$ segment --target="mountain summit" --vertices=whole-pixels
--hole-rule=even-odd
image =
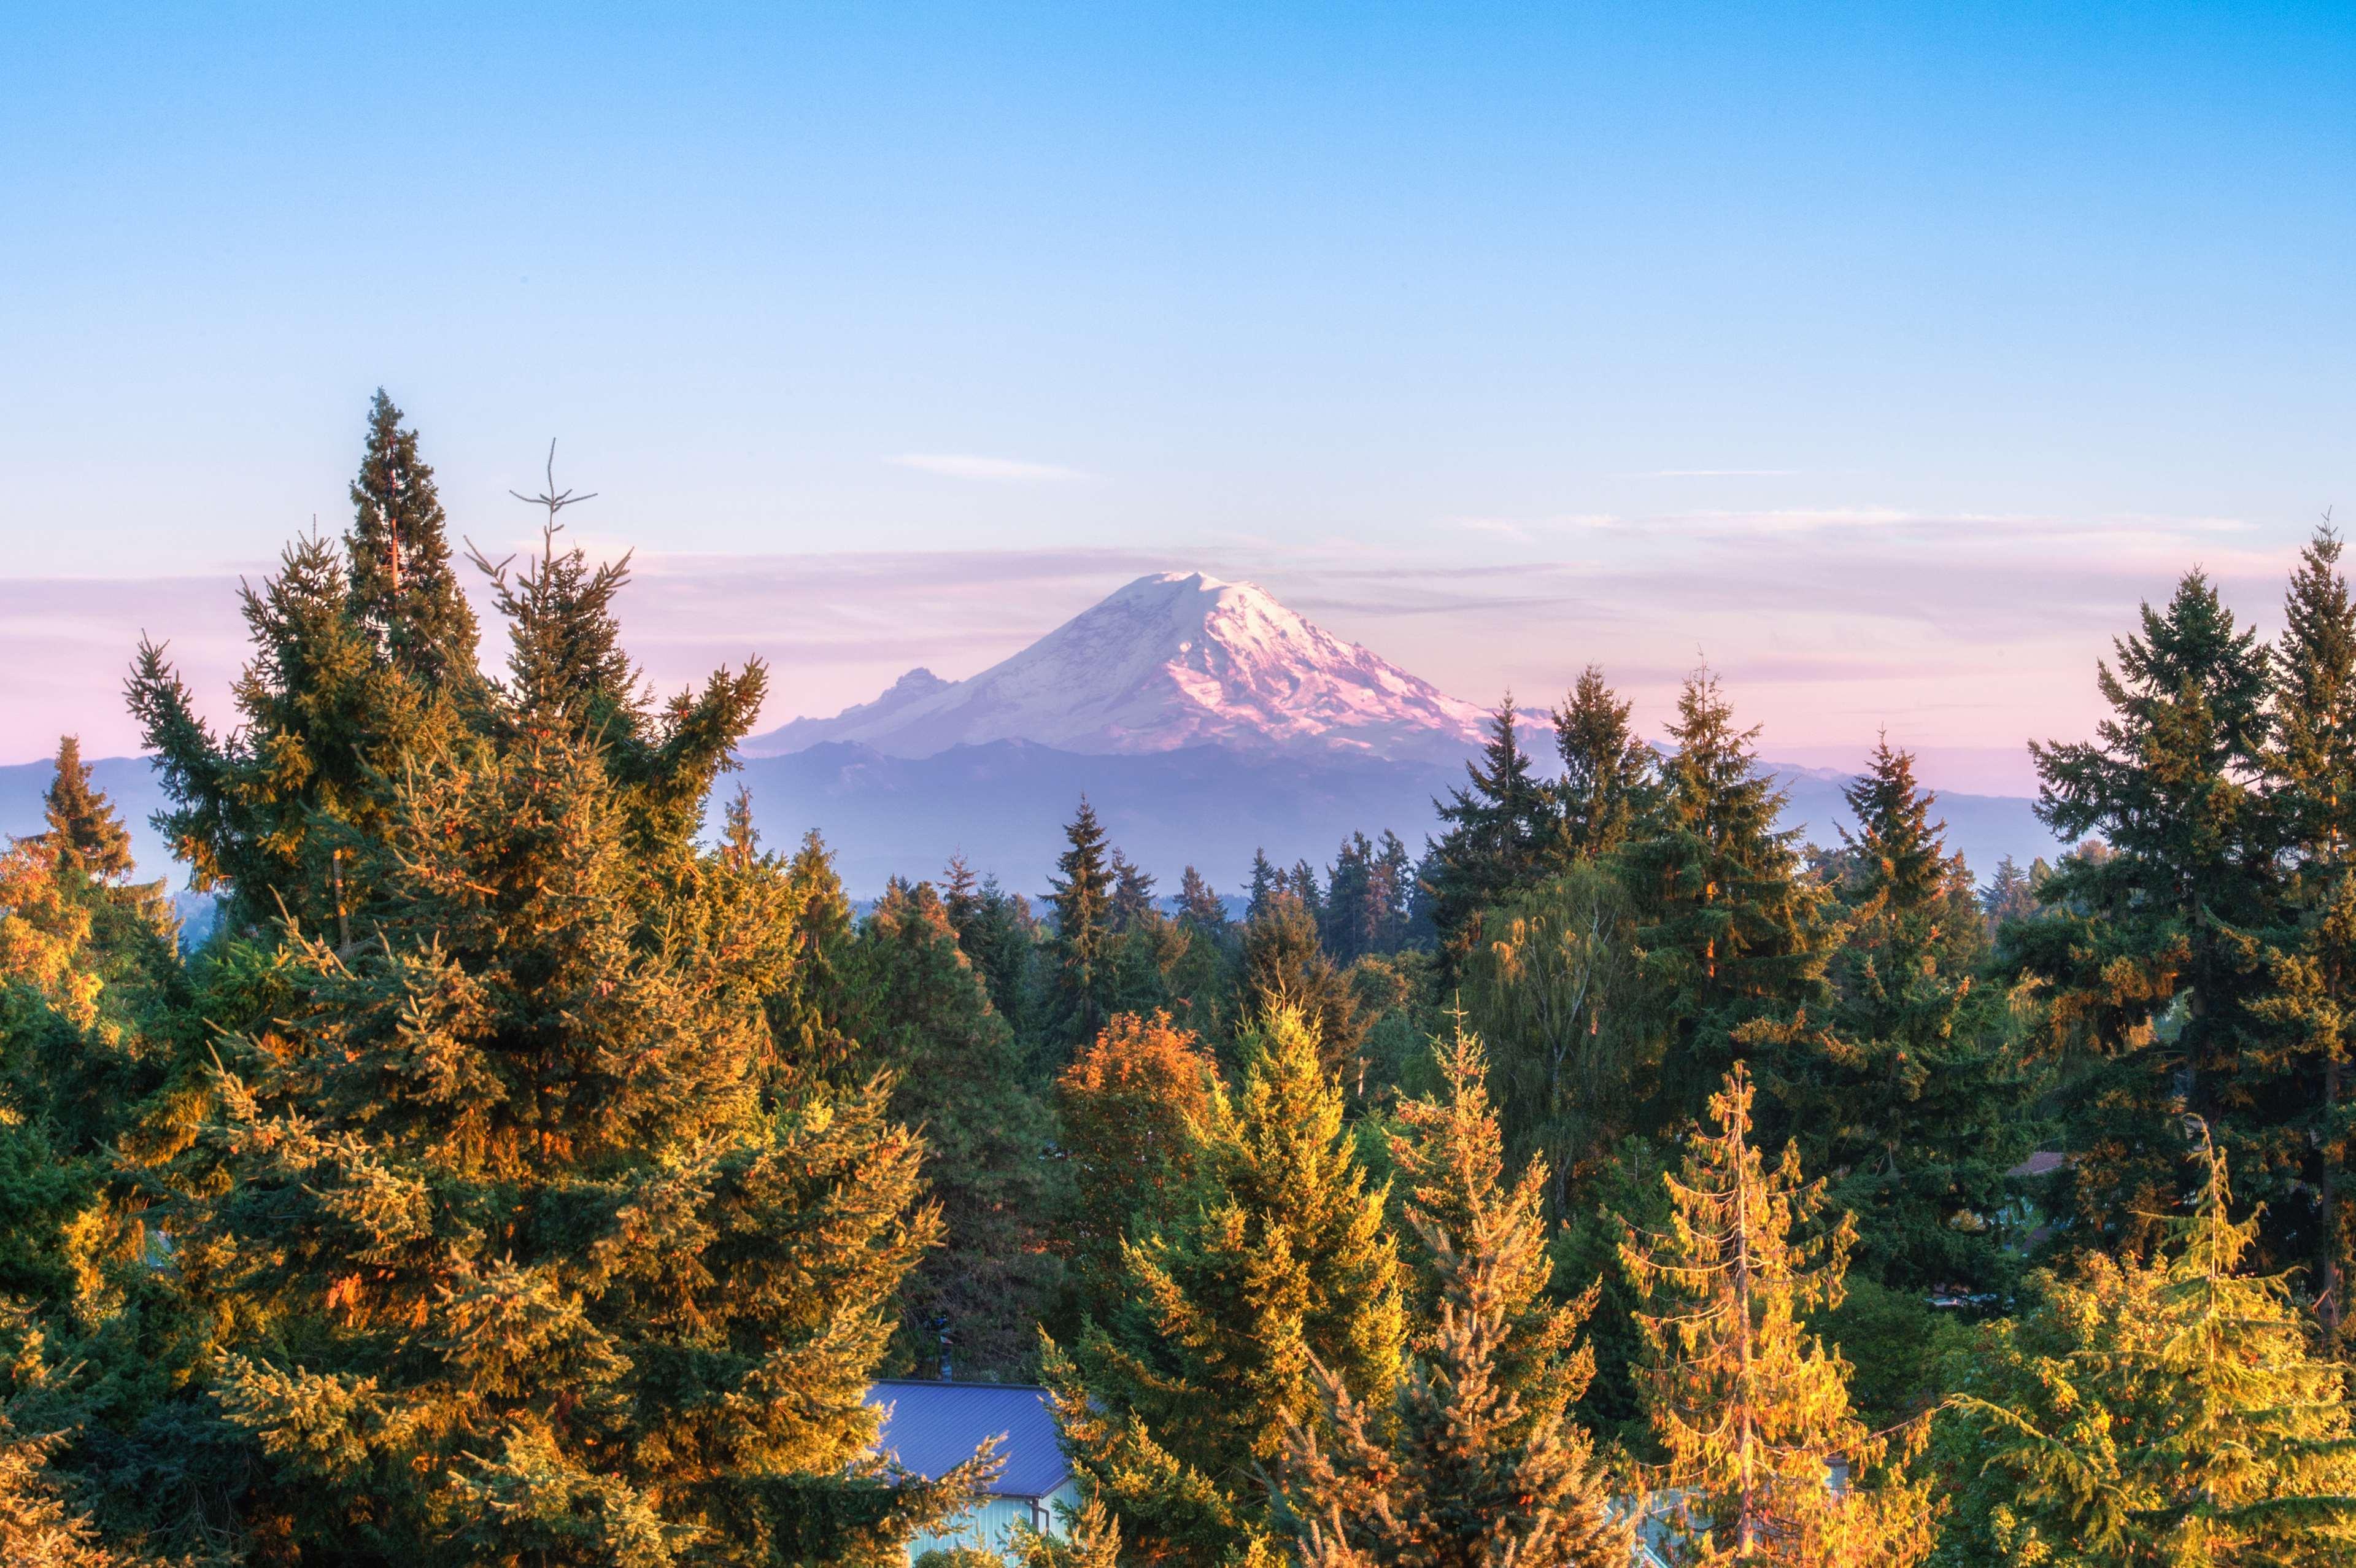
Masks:
[[[889,756],[921,758],[959,746],[1018,739],[1078,753],[1152,753],[1209,744],[1239,750],[1338,752],[1397,760],[1453,758],[1476,743],[1483,712],[1309,622],[1253,584],[1228,583],[1196,573],[1140,577],[1011,658],[963,682],[945,682],[919,669],[878,698],[828,719],[801,719],[746,743],[747,756],[779,756],[829,741],[855,742]]]

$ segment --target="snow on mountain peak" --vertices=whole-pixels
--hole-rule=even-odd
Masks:
[[[940,682],[927,671],[912,671],[883,697],[827,720],[799,720],[747,746],[753,755],[774,755],[829,740],[858,741],[892,756],[926,757],[957,745],[1017,738],[1079,752],[1152,752],[1205,744],[1248,749],[1296,747],[1394,757],[1453,756],[1475,740],[1483,714],[1359,647],[1334,639],[1253,584],[1226,582],[1198,573],[1159,573],[1136,579],[1008,660],[964,682]]]

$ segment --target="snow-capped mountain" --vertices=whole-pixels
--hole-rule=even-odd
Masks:
[[[913,671],[879,698],[828,719],[802,719],[746,743],[748,757],[780,756],[829,741],[856,743],[894,757],[928,757],[955,746],[1015,739],[1086,754],[1153,753],[1210,744],[1233,749],[1334,752],[1395,760],[1453,758],[1476,743],[1483,711],[1312,625],[1253,584],[1228,583],[1197,573],[1154,575],[1132,582],[1022,651],[968,680],[945,683],[926,671]]]

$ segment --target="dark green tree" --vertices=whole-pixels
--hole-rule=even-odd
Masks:
[[[1381,911],[1378,940],[1375,950],[1387,954],[1399,952],[1410,944],[1416,883],[1415,865],[1404,843],[1394,831],[1383,831],[1371,873]]]
[[[1803,877],[1791,832],[1775,825],[1785,798],[1758,764],[1752,749],[1756,730],[1739,730],[1714,676],[1703,670],[1687,681],[1670,732],[1677,749],[1663,766],[1659,805],[1647,837],[1630,846],[1621,860],[1635,908],[1636,936],[1665,1036],[1659,1127],[1674,1126],[1698,1111],[1728,1066],[1733,1031],[1755,1018],[1784,1019],[1825,997],[1824,972],[1835,930],[1822,909],[1826,895]]]
[[[1281,875],[1268,859],[1263,849],[1256,849],[1250,878],[1246,889],[1246,902],[1245,918],[1248,920],[1260,913],[1269,897],[1282,887]]]
[[[417,432],[402,427],[402,414],[380,387],[371,402],[363,460],[349,490],[356,515],[346,542],[353,612],[365,632],[392,666],[431,689],[477,681],[477,620],[457,582],[433,470],[419,457]]]
[[[1466,763],[1468,782],[1434,805],[1446,827],[1428,854],[1421,875],[1429,891],[1430,917],[1450,976],[1477,939],[1480,913],[1533,877],[1555,831],[1546,787],[1535,777],[1518,735],[1518,713],[1509,693],[1494,714],[1482,757]]]
[[[2037,907],[2029,872],[2024,871],[2010,854],[2000,858],[1995,873],[1980,893],[1981,906],[1991,930],[1997,930],[2008,921],[2030,918],[2036,911]]]
[[[1305,858],[1298,861],[1282,877],[1283,889],[1298,900],[1314,922],[1322,926],[1325,917],[1326,898],[1316,870]]]
[[[1126,932],[1143,923],[1158,912],[1153,895],[1156,878],[1127,859],[1117,848],[1112,854],[1111,865],[1113,884],[1110,897],[1111,918],[1115,931]]]
[[[1647,808],[1655,768],[1654,754],[1629,725],[1632,704],[1618,698],[1606,684],[1601,669],[1591,664],[1582,671],[1572,692],[1554,713],[1556,744],[1565,770],[1556,787],[1558,830],[1554,854],[1562,860],[1595,859],[1616,853],[1632,840]]]
[[[1112,853],[1091,804],[1084,797],[1066,832],[1068,847],[1058,859],[1058,875],[1051,880],[1055,926],[1053,940],[1053,1016],[1058,1036],[1068,1045],[1094,1036],[1116,1009],[1107,1004],[1115,989]]]
[[[2269,1031],[2239,1057],[2232,1120],[2246,1185],[2267,1198],[2269,1251],[2285,1262],[2305,1251],[2317,1309],[2335,1340],[2340,1332],[2356,1237],[2346,1172],[2356,1155],[2356,1121],[2345,1110],[2351,1007],[2356,1004],[2356,615],[2340,564],[2342,541],[2327,526],[2307,544],[2286,595],[2284,632],[2277,649],[2264,789],[2285,875],[2265,955],[2270,988],[2251,1008]]]
[[[1387,909],[1383,888],[1378,881],[1375,847],[1363,832],[1355,832],[1344,840],[1329,870],[1320,934],[1322,942],[1336,962],[1346,966],[1362,957],[1383,950],[1384,926]]]
[[[901,1288],[901,1355],[913,1359],[918,1375],[983,1379],[1020,1378],[1036,1366],[1036,1327],[1055,1283],[1046,1240],[1051,1215],[1044,1155],[1052,1139],[1044,1105],[1027,1082],[1021,1047],[990,1003],[985,985],[959,948],[941,901],[928,883],[890,891],[862,924],[845,961],[861,1064],[893,1075],[888,1115],[923,1133],[926,1189],[941,1213],[944,1242],[914,1269]]]
[[[960,946],[990,990],[990,1004],[1020,1038],[1030,1038],[1034,1012],[1034,959],[1039,951],[1039,923],[1030,910],[1030,899],[1000,887],[997,875],[977,880],[960,854],[949,860],[949,873],[942,891],[942,907]]]
[[[769,1076],[776,1083],[798,1087],[823,1083],[843,1085],[864,1078],[851,1019],[856,1004],[847,967],[856,929],[853,910],[822,837],[814,830],[808,832],[778,879],[782,896],[774,913],[794,961],[766,991],[764,1003],[771,1035]]]
[[[1215,940],[1225,937],[1230,926],[1226,905],[1193,865],[1183,868],[1177,917],[1205,938]]]
[[[1346,980],[1321,944],[1313,917],[1294,895],[1288,891],[1272,896],[1260,915],[1246,922],[1241,937],[1239,993],[1235,1015],[1247,1025],[1274,1010],[1290,1008],[1306,1017],[1323,1054],[1325,1068],[1348,1079],[1355,1074],[1356,1055],[1365,1029]]]
[[[604,752],[567,724],[569,698],[519,682],[487,739],[406,768],[380,838],[358,846],[376,899],[369,940],[348,952],[293,924],[285,932],[290,1006],[261,1032],[220,1044],[222,1118],[200,1146],[229,1179],[219,1192],[194,1196],[173,1227],[186,1274],[250,1327],[221,1362],[214,1395],[270,1460],[261,1508],[320,1561],[351,1564],[887,1563],[920,1527],[962,1501],[975,1476],[913,1484],[863,1458],[877,1421],[862,1396],[889,1337],[894,1294],[939,1224],[918,1202],[920,1140],[886,1118],[886,1080],[846,1088],[779,1080],[765,1000],[797,960],[786,875],[739,843],[700,853],[687,832],[654,841]]]
[[[2099,1238],[2141,1245],[2194,1180],[2172,1128],[2179,1111],[2238,1105],[2244,1094],[2240,1060],[2271,1028],[2251,1010],[2268,987],[2258,940],[2277,909],[2280,861],[2258,783],[2267,736],[2268,652],[2222,604],[2208,578],[2191,572],[2163,609],[2144,607],[2139,633],[2115,640],[2117,665],[2099,664],[2096,683],[2110,710],[2093,742],[2031,744],[2041,783],[2039,814],[2061,836],[2100,832],[2107,852],[2069,855],[2038,892],[2046,917],[2007,929],[2008,972],[2040,984],[2050,1047],[2072,1069],[2071,1142],[2081,1155],[2068,1170],[2062,1198]]]
[[[1851,855],[1843,940],[1831,960],[1832,998],[1784,1019],[1757,1018],[1737,1030],[1794,1134],[1803,1165],[1828,1177],[1834,1204],[1857,1215],[1863,1270],[1882,1283],[1920,1294],[1944,1284],[1994,1292],[2011,1273],[1994,1219],[2007,1205],[2006,1172],[2028,1152],[2024,1083],[2005,1048],[2003,998],[1995,988],[1974,984],[1979,914],[1950,898],[1950,865],[1930,795],[1915,782],[1911,755],[1882,743],[1845,797],[1858,826],[1843,835]]]

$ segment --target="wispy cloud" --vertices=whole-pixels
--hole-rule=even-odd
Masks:
[[[1088,478],[1083,471],[1064,466],[1001,457],[959,454],[900,454],[888,460],[897,466],[951,478],[1000,483],[1066,482]]]
[[[1689,468],[1643,471],[1622,476],[1626,478],[1667,479],[1679,478],[1797,477],[1804,471],[1784,468]]]
[[[1467,532],[1490,534],[1521,542],[1531,542],[1534,536],[1522,525],[1502,520],[1474,517],[1454,519],[1454,525],[1459,529]]]

